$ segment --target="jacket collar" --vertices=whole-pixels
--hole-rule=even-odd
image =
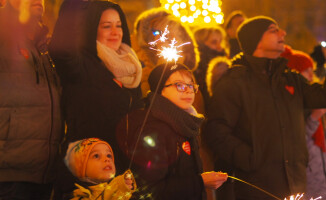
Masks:
[[[166,122],[167,123],[180,135],[188,138],[192,138],[198,136],[200,127],[204,119],[203,115],[199,115],[195,116],[183,110],[164,97],[159,94],[157,94],[154,100],[154,101],[151,112],[154,117]],[[149,97],[150,101],[153,99],[153,95],[151,92],[148,97]]]
[[[279,74],[285,71],[287,62],[288,61],[284,58],[280,57],[275,59],[264,58],[243,54],[239,54],[233,61],[233,65],[242,65],[246,66],[250,69],[256,73],[261,74],[266,74],[270,76],[272,76],[275,74]]]

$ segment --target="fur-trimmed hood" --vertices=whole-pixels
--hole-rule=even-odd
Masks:
[[[159,58],[157,55],[157,52],[149,48],[150,47],[148,43],[156,40],[153,32],[158,31],[163,33],[166,26],[168,26],[169,34],[166,36],[169,38],[168,43],[174,38],[176,39],[178,45],[186,42],[190,42],[190,44],[185,45],[180,48],[182,52],[182,56],[184,60],[183,64],[193,70],[197,67],[199,60],[199,53],[197,48],[197,44],[192,35],[191,31],[187,27],[182,24],[180,20],[162,8],[153,8],[142,13],[137,19],[134,26],[134,33],[137,44],[139,48],[137,53],[141,61],[145,61],[145,63],[150,63],[151,66],[146,67],[153,67],[158,64]],[[143,53],[138,53],[141,51]]]

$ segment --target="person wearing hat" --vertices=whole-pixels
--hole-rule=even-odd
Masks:
[[[0,200],[14,199],[29,200],[46,200],[50,199],[55,177],[56,167],[55,162],[58,156],[61,142],[64,135],[64,130],[61,106],[61,87],[59,78],[48,51],[48,28],[43,22],[43,16],[45,9],[45,0],[0,0]]]
[[[307,147],[309,155],[309,162],[307,168],[307,188],[306,195],[310,197],[313,196],[313,197],[326,196],[326,153],[325,138],[323,122],[326,109],[315,109],[311,110],[305,110],[305,119],[306,139]],[[297,71],[303,76],[311,83],[313,82],[314,73],[313,70],[314,64],[312,58],[307,54],[303,52],[297,50],[293,50],[291,47],[286,45],[285,51],[280,55],[288,60],[287,66],[292,69]]]
[[[237,37],[243,51],[242,55],[237,56],[228,72],[216,83],[208,113],[208,118],[203,137],[206,144],[217,158],[220,158],[232,166],[236,177],[255,185],[267,191],[273,195],[281,199],[293,194],[306,192],[306,168],[308,161],[308,156],[305,138],[305,130],[304,109],[326,108],[326,87],[319,84],[310,84],[299,74],[290,70],[287,66],[287,60],[279,56],[284,50],[284,39],[286,32],[280,28],[274,19],[264,16],[258,16],[247,20],[238,28]],[[235,181],[235,199],[251,200],[258,199],[270,200],[276,198],[246,184]]]
[[[230,52],[229,53],[229,57],[232,58],[237,54],[241,52],[240,46],[238,41],[236,37],[237,30],[238,28],[244,21],[247,17],[246,16],[241,10],[236,10],[232,12],[231,12],[229,16],[226,19],[224,25],[225,30],[227,34],[228,43]]]
[[[132,165],[131,169],[134,173],[139,187],[139,193],[135,195],[136,199],[142,199],[142,197],[150,197],[157,200],[162,199],[176,199],[181,200],[196,199],[200,200],[205,198],[205,188],[216,189],[228,178],[226,173],[211,172],[203,173],[201,160],[199,154],[199,147],[197,139],[199,135],[199,129],[204,119],[202,115],[198,114],[192,105],[196,93],[198,89],[193,74],[185,65],[178,63],[169,63],[156,66],[149,75],[150,92],[147,97],[148,105],[145,109],[132,112],[128,116],[118,127],[117,132],[118,139],[121,149],[125,149],[125,153]],[[128,119],[129,125],[127,130],[125,124]]]
[[[114,155],[111,146],[106,142],[97,138],[88,138],[86,139],[80,140],[70,143],[67,150],[64,160],[67,167],[78,180],[77,188],[72,194],[72,199],[105,200],[115,200],[113,199],[125,200],[130,199],[131,195],[136,189],[136,184],[133,176],[130,170],[128,170],[122,175],[115,177],[116,170],[114,162]]]

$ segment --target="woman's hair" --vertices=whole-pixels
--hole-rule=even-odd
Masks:
[[[211,34],[215,32],[216,33],[221,35],[223,39],[222,41],[224,41],[225,36],[226,36],[225,32],[221,27],[217,26],[210,26],[208,27],[200,27],[196,29],[195,28],[194,35],[195,39],[198,44],[204,44],[208,39]]]
[[[206,46],[205,43],[209,38],[212,33],[215,33],[220,34],[222,39],[220,44],[223,50],[228,54],[229,52],[229,48],[227,47],[226,36],[224,29],[219,26],[208,26],[204,27],[200,27],[194,30],[194,36],[198,45],[201,46]]]
[[[122,42],[130,46],[131,46],[130,35],[125,15],[119,5],[110,1],[96,0],[94,0],[89,2],[86,9],[85,19],[84,26],[84,34],[82,39],[82,43],[85,49],[89,51],[93,54],[97,55],[96,45],[97,35],[98,26],[103,12],[108,9],[113,9],[117,11],[120,17],[122,29],[123,33]]]
[[[145,54],[146,58],[140,57],[140,60],[148,59],[153,66],[158,64],[159,59],[157,55],[156,56],[157,52],[151,49],[148,43],[154,41],[156,37],[154,33],[156,32],[163,33],[166,27],[168,26],[169,34],[166,36],[169,38],[168,43],[174,38],[176,39],[177,43],[176,45],[179,45],[183,43],[190,42],[190,44],[185,45],[180,48],[182,56],[184,59],[183,65],[184,64],[193,70],[196,68],[199,61],[199,54],[196,42],[193,37],[191,31],[185,26],[181,22],[181,21],[163,8],[153,8],[142,13],[137,19],[135,23],[134,29],[134,33],[136,41],[141,51]]]
[[[206,75],[206,79],[207,89],[210,96],[214,95],[213,94],[213,90],[215,86],[215,84],[220,77],[226,72],[226,69],[221,71],[221,75],[220,73],[219,76],[215,76],[217,75],[213,73],[214,69],[220,67],[221,64],[224,64],[229,67],[231,65],[231,61],[227,57],[223,57],[219,56],[221,57],[217,57],[211,60],[209,63]]]

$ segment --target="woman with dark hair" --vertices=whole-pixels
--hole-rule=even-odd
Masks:
[[[116,163],[117,169],[124,171],[125,169],[119,159],[119,150],[116,144],[115,133],[116,126],[120,119],[133,109],[140,106],[141,91],[139,86],[141,78],[141,65],[136,55],[130,46],[130,37],[125,16],[119,5],[108,1],[98,1],[67,0],[62,4],[57,23],[55,28],[50,46],[50,53],[57,68],[63,87],[63,100],[64,112],[67,128],[66,139],[63,149],[63,153],[70,142],[91,137],[95,137],[100,138],[108,142],[112,145],[113,152],[117,155]],[[69,194],[74,188],[74,182],[73,177],[67,170],[63,164],[62,160],[60,160],[59,175],[56,192]]]

